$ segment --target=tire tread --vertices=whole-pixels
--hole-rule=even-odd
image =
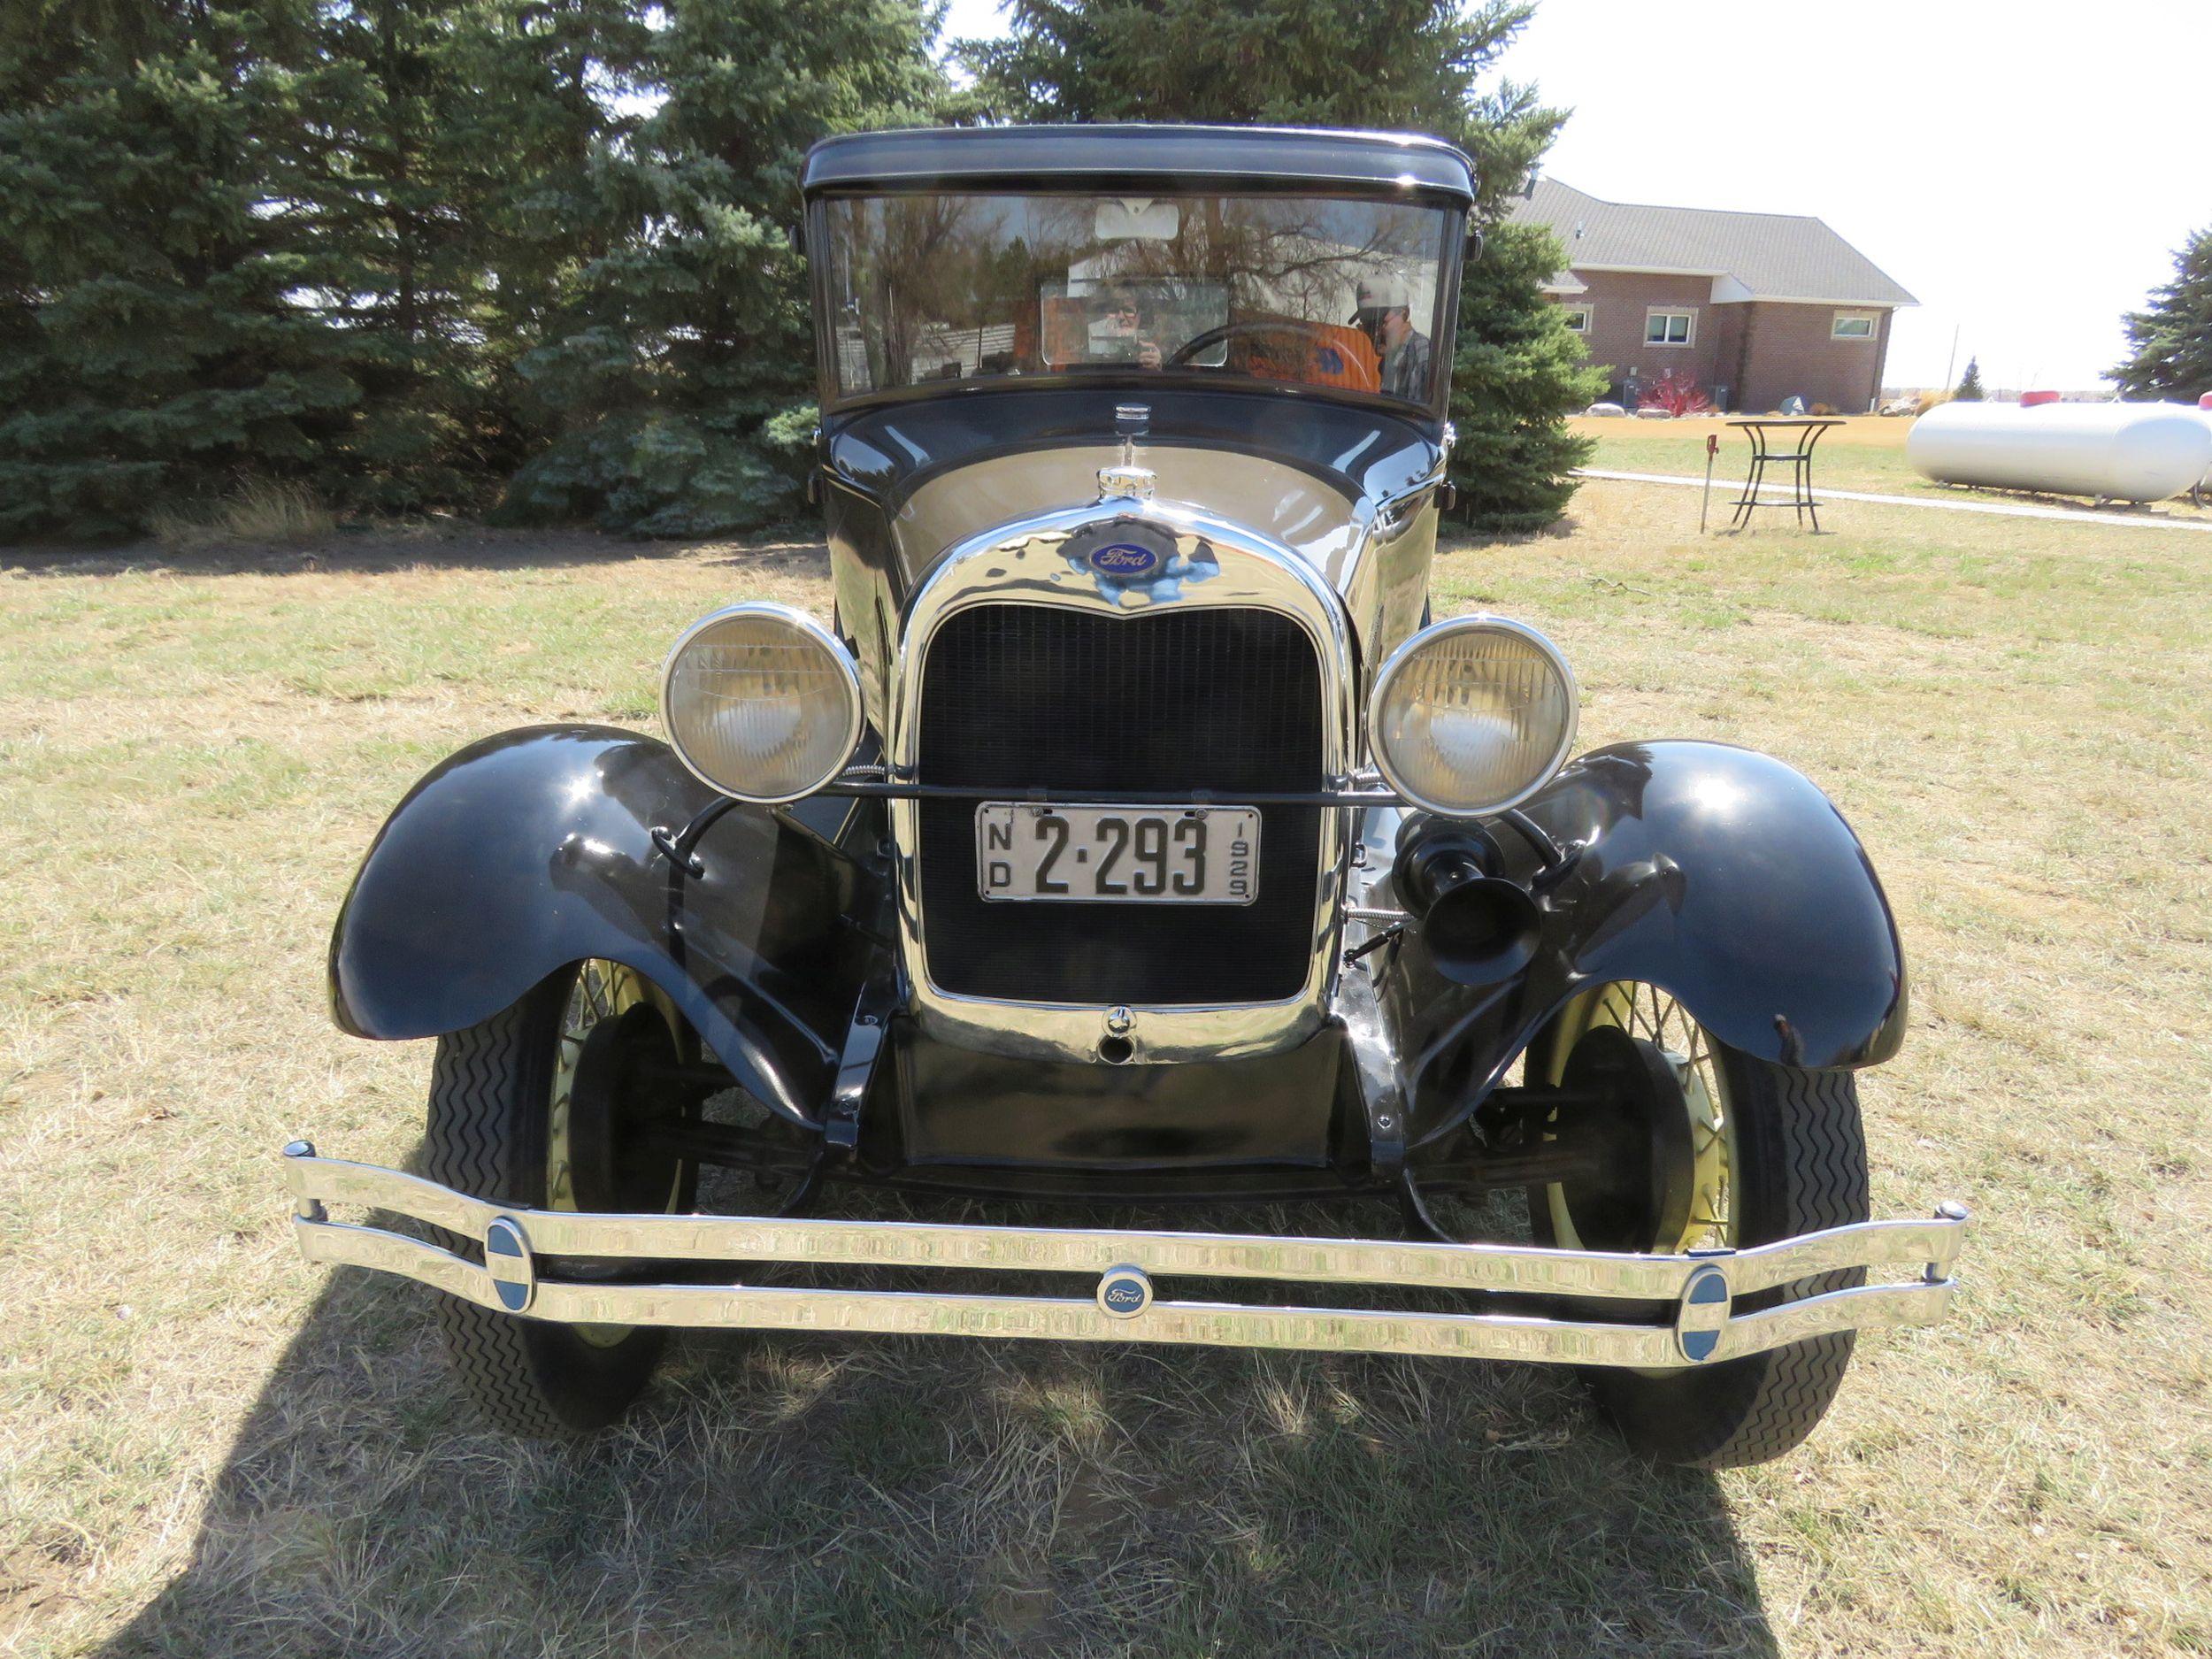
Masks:
[[[1870,1201],[1864,1139],[1855,1081],[1848,1071],[1816,1071],[1770,1064],[1737,1055],[1739,1070],[1773,1091],[1785,1237],[1865,1220]],[[1855,1344],[1855,1333],[1841,1333],[1796,1343],[1743,1363],[1753,1383],[1732,1420],[1715,1423],[1717,1432],[1682,1461],[1691,1466],[1712,1469],[1753,1465],[1783,1456],[1802,1442],[1824,1417],[1842,1383]],[[1863,1283],[1864,1271],[1852,1268],[1797,1282],[1763,1300],[1792,1300]]]
[[[440,1037],[433,1066],[422,1164],[426,1178],[478,1196],[526,1207],[541,1201],[528,1168],[531,1143],[520,1131],[522,1114],[536,1109],[546,1086],[541,1056],[534,1051],[566,994],[566,976],[557,976],[478,1025]],[[488,1427],[528,1439],[570,1439],[611,1421],[642,1386],[664,1339],[662,1332],[634,1333],[619,1353],[580,1354],[574,1333],[452,1296],[439,1296],[436,1318],[454,1375]],[[480,1262],[481,1241],[440,1232],[445,1246]]]

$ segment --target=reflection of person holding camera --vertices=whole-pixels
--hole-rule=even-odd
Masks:
[[[1159,369],[1163,365],[1163,352],[1156,341],[1148,337],[1145,321],[1136,295],[1127,290],[1117,290],[1110,295],[1101,317],[1112,341],[1128,347],[1127,359],[1146,369]]]
[[[1362,278],[1357,286],[1356,309],[1353,322],[1367,333],[1380,358],[1380,391],[1419,403],[1428,398],[1432,369],[1432,349],[1429,339],[1414,328],[1410,319],[1409,290],[1403,280],[1388,276]]]

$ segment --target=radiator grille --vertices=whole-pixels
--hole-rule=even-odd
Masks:
[[[1324,787],[1320,671],[1310,640],[1292,618],[1254,609],[1173,610],[1120,618],[1048,606],[989,605],[958,612],[936,632],[927,650],[916,757],[923,782],[984,787],[1018,799],[1027,789],[1158,791],[1166,801],[1195,787],[1233,804],[1242,792],[1310,790]],[[1297,995],[1309,972],[1323,808],[1263,807],[1259,896],[1250,906],[985,902],[977,895],[972,801],[925,801],[919,804],[922,917],[930,979],[948,993],[1006,1000],[1166,1005],[1276,1001]]]

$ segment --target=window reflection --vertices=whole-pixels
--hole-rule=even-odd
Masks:
[[[1432,399],[1447,212],[1417,205],[1300,196],[1142,196],[920,194],[832,201],[828,205],[827,281],[835,380],[842,396],[936,382],[1141,371],[1192,377],[1287,381],[1428,403]]]

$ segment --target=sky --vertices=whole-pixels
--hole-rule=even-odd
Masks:
[[[2205,72],[2212,58],[2212,0],[1541,0],[1535,19],[1503,60],[1502,72],[1574,111],[1544,169],[1580,191],[1612,201],[1813,215],[1824,220],[1920,300],[1897,315],[1885,380],[1893,387],[1939,386],[1976,356],[1992,388],[2089,390],[2125,354],[2121,317],[2173,274],[2173,256],[2193,229],[2212,225],[2212,109]],[[952,0],[947,36],[1002,33],[995,0]]]

